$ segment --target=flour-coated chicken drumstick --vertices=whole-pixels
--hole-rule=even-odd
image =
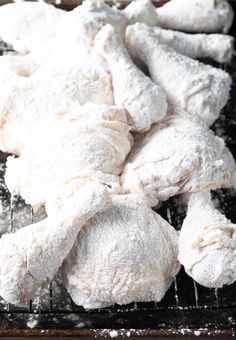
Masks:
[[[215,208],[211,199],[211,195],[208,190],[207,192],[192,193],[189,198],[187,215],[183,223],[179,238],[179,254],[178,258],[183,265],[187,273],[200,284],[209,288],[220,288],[224,285],[233,283],[236,279],[236,226]]]
[[[8,302],[19,306],[26,305],[29,300],[34,298],[35,291],[47,280],[51,281],[71,249],[80,230],[89,219],[105,207],[109,199],[109,195],[105,187],[95,182],[85,185],[80,191],[64,202],[63,208],[59,211],[54,211],[45,219],[37,223],[25,227],[11,234],[4,234],[0,240],[0,295]]]
[[[95,37],[95,49],[104,57],[108,64],[111,74],[115,104],[125,107],[129,113],[131,118],[132,131],[147,131],[153,123],[162,119],[167,112],[167,105],[165,93],[159,86],[153,83],[151,79],[142,73],[133,63],[121,39],[115,29],[110,25],[105,25]]]
[[[141,30],[143,29],[147,33],[154,35],[159,41],[159,42],[167,45],[171,47],[176,51],[189,57],[194,59],[199,58],[211,58],[218,62],[223,63],[227,63],[231,61],[233,53],[234,45],[234,39],[232,36],[221,34],[189,34],[181,32],[163,29],[159,27],[149,27],[144,24],[138,23],[134,25],[134,29]]]
[[[171,116],[162,123],[157,124],[149,131],[145,137],[137,142],[130,154],[128,158],[121,177],[124,189],[128,192],[139,194],[146,200],[150,206],[155,206],[160,201],[166,200],[170,197],[181,193],[198,191],[208,189],[213,189],[224,187],[236,186],[236,165],[232,155],[225,145],[224,140],[216,136],[204,125],[181,117]]]
[[[221,110],[226,104],[229,97],[229,93],[232,81],[230,75],[223,70],[207,65],[178,53],[173,49],[167,45],[161,44],[159,39],[154,33],[150,31],[148,26],[142,25],[141,27],[137,26],[128,26],[126,33],[126,44],[129,51],[132,55],[145,63],[148,67],[152,79],[164,89],[168,100],[174,107],[178,107],[185,111],[187,115],[200,117],[205,122],[210,125],[218,118]]]
[[[234,13],[232,8],[227,0],[172,0],[162,6],[156,9],[158,26],[171,29],[195,33],[218,33],[216,32],[228,33],[233,21]]]

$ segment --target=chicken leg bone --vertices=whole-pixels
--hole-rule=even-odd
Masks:
[[[236,226],[221,213],[215,209],[211,200],[210,191],[191,194],[189,199],[187,216],[184,221],[179,238],[179,260],[184,266],[187,273],[195,280],[202,285],[211,288],[220,288],[226,284],[232,284],[236,279]]]
[[[29,299],[32,299],[38,287],[45,281],[52,280],[55,274],[72,247],[79,231],[90,218],[105,207],[108,201],[109,197],[107,190],[104,186],[96,183],[89,183],[82,188],[79,192],[66,201],[60,212],[53,213],[42,221],[25,227],[12,234],[4,234],[0,240],[0,294],[7,302],[19,305],[25,305]]]
[[[107,61],[111,72],[115,103],[126,108],[130,115],[131,119],[132,131],[147,131],[153,123],[158,121],[164,117],[167,111],[167,104],[165,95],[162,89],[157,85],[156,85],[135,66],[130,58],[128,53],[122,41],[114,28],[110,25],[105,25],[95,37],[95,48]]]

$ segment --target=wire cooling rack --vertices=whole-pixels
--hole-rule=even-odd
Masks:
[[[19,308],[6,303],[0,298],[0,336],[68,336],[102,336],[106,337],[127,336],[211,336],[236,336],[236,284],[219,289],[208,289],[199,285],[186,275],[182,269],[162,301],[158,303],[135,303],[124,306],[115,305],[109,308],[87,311],[73,303],[61,282],[60,277],[56,277],[51,284],[46,284],[38,291],[35,299],[29,302],[27,307]],[[7,155],[0,152],[0,232],[12,232],[28,224],[37,222],[45,216],[43,208],[34,209],[18,197],[11,197],[4,182],[5,163]],[[220,118],[215,124],[213,128],[217,134],[225,139],[230,149],[236,158],[236,57],[230,66],[224,66],[234,79],[230,100]],[[185,213],[177,198],[172,198],[157,211],[170,222],[176,229],[180,229]],[[236,222],[236,194],[228,190],[218,190],[215,195],[215,200],[218,206],[232,221]],[[0,54],[13,52],[10,47],[0,42]]]

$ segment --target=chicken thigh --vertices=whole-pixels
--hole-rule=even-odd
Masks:
[[[39,204],[44,204],[48,194],[58,186],[77,178],[82,181],[91,176],[101,172],[106,174],[117,175],[121,172],[123,163],[130,150],[132,141],[129,132],[129,128],[126,123],[126,117],[125,110],[114,106],[99,105],[88,103],[81,107],[76,106],[69,112],[65,113],[56,120],[46,121],[42,128],[38,130],[23,150],[20,158],[8,157],[7,166],[5,178],[7,186],[13,195],[21,195],[27,203],[34,205]]]
[[[170,197],[185,192],[193,192],[208,189],[215,189],[221,187],[236,186],[236,165],[232,155],[226,147],[223,139],[216,136],[202,124],[179,117],[169,117],[165,122],[160,123],[153,127],[147,135],[136,144],[128,159],[123,171],[122,178],[123,186],[126,191],[138,194],[146,200],[150,206],[155,206],[160,201],[166,200]]]
[[[134,65],[121,39],[115,30],[111,25],[105,25],[95,37],[95,48],[107,61],[111,73],[114,97],[115,103],[126,108],[130,115],[132,130],[135,131],[147,131],[153,123],[162,119],[167,112],[167,105],[165,93],[163,91],[160,87],[152,82],[150,78],[146,76]]]
[[[18,75],[0,85],[0,149],[5,152],[16,154],[20,154],[24,146],[31,138],[37,130],[47,118],[54,115],[55,111],[59,111],[69,107],[75,102],[83,104],[89,101],[100,104],[113,104],[113,95],[110,74],[103,62],[102,58],[95,52],[82,56],[81,52],[81,60],[70,59],[66,61],[49,62],[45,63],[36,71],[31,76],[27,77]]]
[[[21,67],[27,68],[30,67],[31,73],[46,62],[63,62],[68,65],[72,59],[78,61],[86,62],[89,53],[93,52],[93,41],[96,34],[107,22],[115,26],[118,32],[124,37],[127,23],[127,19],[125,14],[109,6],[102,0],[85,0],[82,5],[79,6],[72,11],[64,12],[55,28],[55,35],[51,36],[36,44],[27,55],[22,56],[18,56]],[[97,57],[100,64],[102,59]],[[94,58],[94,63],[97,63],[96,58]],[[85,59],[83,56],[85,53]]]
[[[71,249],[80,230],[92,216],[104,208],[109,200],[109,196],[105,187],[97,183],[91,183],[86,185],[76,194],[64,202],[64,208],[55,212],[42,221],[35,224],[29,225],[11,234],[4,234],[0,240],[0,295],[8,302],[19,306],[26,305],[29,300],[33,298],[36,291],[44,281],[52,280],[67,255]]]
[[[157,27],[147,27],[146,25],[138,23],[134,25],[133,29],[144,30],[147,34],[155,36],[158,41],[171,47],[176,51],[189,57],[194,58],[204,58],[208,57],[213,59],[218,62],[223,63],[227,63],[231,61],[233,53],[234,45],[234,37],[222,34],[189,34],[176,31],[168,30]]]
[[[64,284],[75,303],[81,305],[85,308],[102,308],[116,303],[121,304],[126,304],[136,301],[160,301],[169,287],[180,268],[177,258],[178,251],[177,244],[177,233],[165,220],[152,210],[140,199],[134,195],[112,196],[112,205],[102,212],[98,214],[87,223],[80,232],[73,248],[64,262],[61,270]]]
[[[103,59],[98,56],[91,47],[93,40],[90,41],[89,47],[84,44],[82,40],[77,39],[74,37],[66,37],[62,45],[62,37],[58,34],[49,39],[37,44],[28,54],[8,55],[0,56],[0,74],[1,80],[4,80],[8,74],[29,77],[44,64],[49,62],[64,64],[60,67],[64,68],[72,62],[77,62],[80,68],[84,62],[86,66],[90,60],[92,67],[93,70],[93,65],[100,65],[104,68],[106,68],[106,64]]]
[[[232,284],[236,279],[236,225],[229,220],[217,210],[215,209],[211,200],[211,196],[209,192],[192,193],[189,200],[187,216],[184,221],[179,238],[179,260],[184,266],[187,273],[201,285],[211,288],[220,288],[226,284]]]
[[[170,104],[185,111],[187,115],[198,116],[210,126],[218,118],[221,110],[227,102],[232,81],[230,76],[223,70],[204,64],[178,53],[170,47],[160,43],[159,38],[144,24],[140,26],[131,26],[127,27],[126,42],[129,51],[134,58],[138,58],[147,65],[152,79],[164,89]]]
[[[60,19],[66,12],[42,1],[30,2],[19,1],[19,2],[12,3],[0,6],[0,37],[7,43],[12,45],[15,50],[21,52],[25,52],[29,51],[43,41],[49,39],[55,35],[55,27]]]
[[[228,1],[224,0],[172,0],[162,6],[156,9],[157,15],[157,24],[162,27],[177,30],[191,32],[203,32],[207,33],[216,32],[220,32],[227,33],[232,25],[234,13]]]

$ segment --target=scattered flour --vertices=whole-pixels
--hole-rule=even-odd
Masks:
[[[201,335],[201,331],[199,330],[195,331],[194,332],[195,337],[196,336],[200,336]]]
[[[109,332],[109,334],[111,338],[118,337],[118,332],[115,330],[113,330]]]
[[[29,317],[29,319],[27,323],[27,326],[32,329],[36,327],[38,324],[38,320],[39,316],[37,315],[32,315],[32,313]]]

